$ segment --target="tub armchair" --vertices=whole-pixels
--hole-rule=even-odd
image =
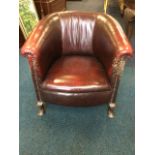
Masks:
[[[114,110],[116,106],[116,97],[121,73],[123,70],[126,58],[132,56],[132,48],[127,38],[119,24],[114,18],[109,15],[101,13],[93,13],[74,11],[66,11],[64,12],[59,12],[48,15],[41,20],[27,39],[21,50],[21,54],[28,59],[34,85],[36,91],[37,105],[39,108],[38,116],[42,116],[45,112],[45,103],[51,103],[69,106],[93,106],[101,104],[108,104],[108,116],[113,119],[114,115]]]

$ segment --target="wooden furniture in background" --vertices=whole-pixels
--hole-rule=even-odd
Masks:
[[[108,12],[107,11],[108,4],[108,0],[104,0],[104,13]]]
[[[133,33],[134,33],[135,19],[135,0],[126,0],[124,4],[123,19],[124,17],[125,25],[126,33],[129,39],[130,39]]]
[[[41,18],[46,15],[54,12],[63,11],[66,9],[66,0],[34,0],[35,5],[38,13],[39,18]]]
[[[124,18],[125,30],[128,37],[130,39],[134,31],[135,19],[135,0],[104,0],[104,13],[110,13],[110,9],[115,7],[116,9],[116,7],[120,9],[120,13],[123,18]]]

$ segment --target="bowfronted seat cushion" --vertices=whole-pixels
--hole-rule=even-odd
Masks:
[[[91,56],[69,55],[67,56],[63,56],[57,60],[56,61],[51,67],[45,78],[45,79],[42,83],[41,87],[45,90],[61,92],[66,92],[75,93],[101,91],[111,90],[111,87],[107,77],[104,71],[104,68],[96,58],[92,56]]]

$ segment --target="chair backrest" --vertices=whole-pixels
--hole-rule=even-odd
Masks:
[[[91,14],[92,13],[76,12],[69,12],[65,13],[59,14],[61,27],[62,45],[62,53],[65,54],[93,54],[93,36],[95,24],[95,19],[96,21],[95,15]]]
[[[105,47],[101,49],[113,51],[115,48],[114,46],[118,44],[122,45],[122,39],[117,40],[113,45],[113,41],[114,42],[111,35],[113,35],[116,39],[118,35],[120,39],[121,37],[119,31],[121,31],[121,28],[119,28],[119,24],[115,23],[114,19],[110,16],[103,13],[78,12],[76,11],[67,11],[65,12],[60,12],[47,16],[46,21],[47,19],[47,31],[49,31],[47,34],[49,39],[49,43],[46,41],[47,46],[46,47],[50,48],[50,41],[53,40],[54,46],[57,51],[58,52],[62,54],[60,55],[79,54],[93,55],[96,53],[96,49],[99,49],[99,47]]]

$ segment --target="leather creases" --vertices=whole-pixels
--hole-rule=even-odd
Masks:
[[[88,16],[84,14],[62,14],[61,13],[60,18],[62,33],[62,42],[63,52],[64,54],[73,53],[71,54],[78,53],[85,53],[85,52],[89,53],[93,53],[93,49],[92,45],[93,37],[94,30],[95,20],[94,16]]]

